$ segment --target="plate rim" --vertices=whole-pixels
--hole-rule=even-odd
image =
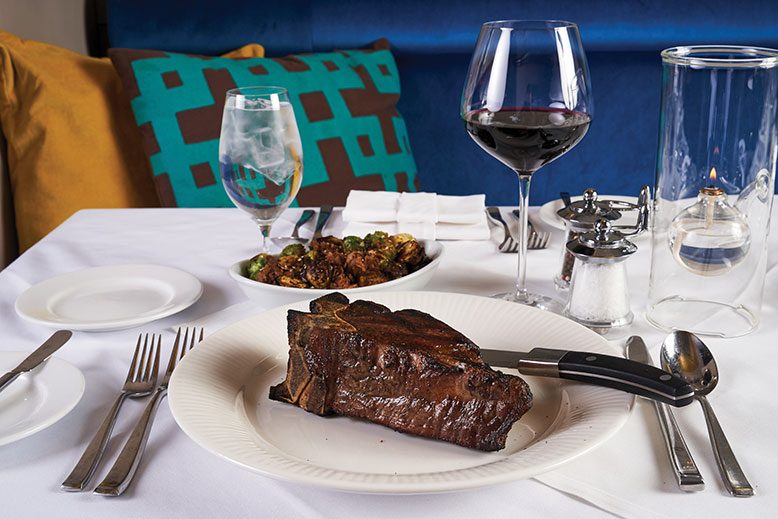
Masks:
[[[17,315],[30,322],[46,326],[59,328],[64,326],[70,329],[80,331],[107,331],[124,329],[133,327],[167,317],[184,310],[198,301],[204,292],[204,285],[196,276],[184,270],[166,265],[138,263],[128,264],[100,265],[63,273],[50,277],[32,285],[17,296],[14,305]],[[53,283],[67,277],[81,275],[85,272],[100,270],[136,268],[150,268],[171,271],[188,278],[193,287],[197,284],[197,291],[191,296],[163,311],[140,317],[130,317],[118,320],[95,322],[77,321],[69,320],[57,321],[39,318],[29,314],[22,306],[25,302],[24,298],[29,296],[35,290],[39,290],[48,283]],[[158,276],[149,279],[160,279]]]
[[[73,398],[57,412],[53,414],[46,420],[9,436],[4,436],[0,431],[0,446],[11,444],[42,431],[57,423],[71,412],[82,399],[85,391],[86,381],[82,371],[71,363],[59,357],[51,357],[46,360],[44,365],[36,368],[33,371],[40,369],[44,370],[53,365],[73,375],[79,387],[75,391]],[[20,361],[30,353],[28,352],[16,351],[1,351],[0,355],[18,355]]]
[[[381,483],[364,478],[360,481],[351,479],[323,478],[313,475],[275,471],[238,459],[231,453],[221,452],[218,447],[210,444],[207,436],[190,428],[178,403],[180,371],[176,370],[171,378],[169,392],[171,412],[177,424],[194,442],[205,450],[248,471],[282,481],[330,490],[366,494],[386,494],[391,495],[424,494],[452,492],[483,487],[531,477],[553,470],[595,449],[614,435],[624,426],[634,409],[635,399],[634,395],[618,392],[621,401],[617,410],[620,414],[596,440],[590,442],[583,448],[579,447],[574,454],[569,456],[519,470],[507,471],[494,475],[474,479],[462,478],[452,480],[397,483],[393,482]],[[377,292],[376,297],[391,297],[395,295],[434,294],[436,298],[451,296],[480,299],[508,305],[516,304],[482,296],[450,292],[425,291]],[[307,304],[310,299],[268,309],[221,328],[209,337],[219,335],[232,328],[271,312],[278,312]],[[569,322],[599,340],[605,351],[618,355],[618,348],[594,332],[574,322]],[[368,476],[376,474],[323,467],[312,462],[304,463],[298,462],[307,467],[316,468],[333,473]],[[238,415],[241,426],[249,426],[244,410],[236,404],[230,412]],[[441,474],[478,469],[492,463],[486,463],[477,466],[430,473]],[[241,384],[234,396],[235,402],[244,398]],[[545,310],[523,307],[530,311],[546,314]],[[182,365],[192,361],[190,356],[182,360]],[[572,384],[567,381],[559,381],[565,388]],[[505,461],[511,458],[499,458],[495,462]],[[271,452],[270,456],[279,456]],[[411,474],[417,476],[425,473]]]

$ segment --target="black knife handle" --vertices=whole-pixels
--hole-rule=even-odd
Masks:
[[[618,357],[586,352],[569,351],[558,361],[559,378],[594,384],[632,393],[678,407],[690,404],[695,399],[691,387],[680,378],[655,367]]]

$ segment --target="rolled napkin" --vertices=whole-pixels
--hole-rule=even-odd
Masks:
[[[432,193],[410,193],[376,192],[352,190],[347,199],[347,203],[342,215],[345,226],[342,232],[343,236],[352,235],[363,236],[368,233],[379,230],[392,234],[408,233],[419,239],[436,240],[486,240],[490,238],[490,232],[485,213],[485,195],[451,196]]]

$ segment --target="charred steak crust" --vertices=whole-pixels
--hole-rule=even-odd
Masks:
[[[319,415],[337,414],[367,419],[399,431],[442,440],[485,451],[504,449],[509,428],[531,407],[532,396],[529,387],[521,378],[494,371],[480,359],[479,348],[464,335],[426,313],[414,310],[392,311],[376,303],[359,300],[352,303],[341,293],[333,293],[312,301],[309,313],[289,310],[288,317],[289,356],[286,381],[270,388],[270,399],[292,404]]]

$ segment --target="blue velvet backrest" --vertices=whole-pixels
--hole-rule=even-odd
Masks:
[[[561,189],[575,193],[594,185],[601,193],[636,194],[643,183],[653,184],[658,130],[661,71],[660,49],[687,44],[736,44],[778,47],[778,0],[647,0],[639,1],[577,0],[536,1],[516,0],[319,0],[191,0],[179,2],[168,0],[107,0],[109,39],[112,47],[148,48],[202,54],[217,54],[253,41],[264,45],[268,56],[363,47],[382,36],[390,40],[401,73],[402,93],[399,108],[406,121],[423,189],[448,194],[486,193],[490,204],[515,204],[517,199],[515,175],[481,150],[467,137],[459,116],[460,97],[471,54],[482,21],[501,19],[566,19],[579,24],[590,67],[596,110],[589,133],[574,150],[541,170],[531,187],[533,204],[556,198]]]

